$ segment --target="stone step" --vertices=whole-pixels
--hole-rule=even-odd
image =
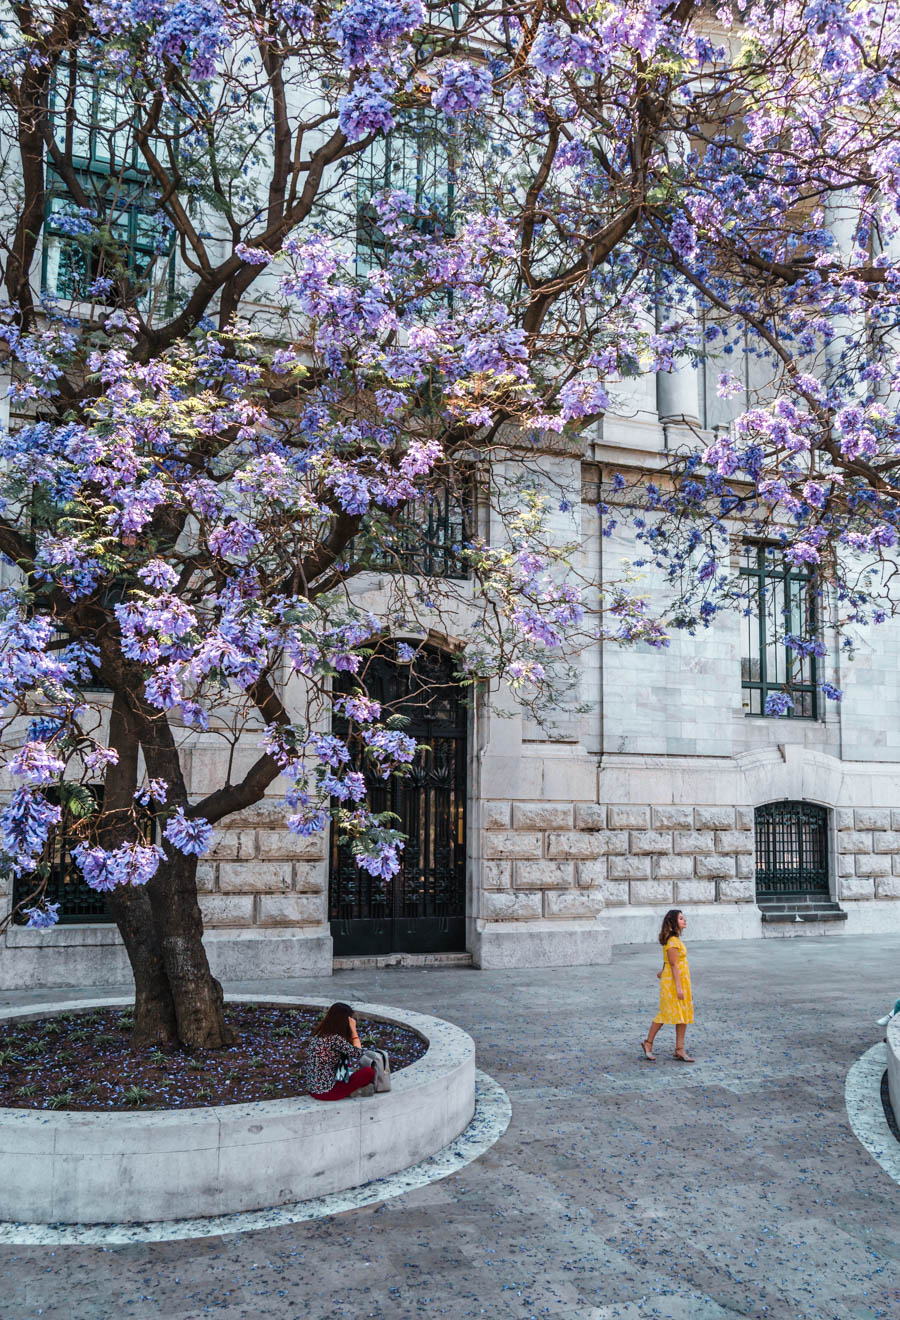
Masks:
[[[848,915],[827,894],[808,893],[761,895],[758,900],[761,917],[763,935],[781,937],[820,936],[841,931]]]
[[[340,956],[333,958],[333,971],[368,970],[377,970],[393,968],[447,967],[464,968],[473,966],[472,953],[464,952],[412,954],[413,953],[398,953],[364,956]]]
[[[847,912],[837,909],[824,909],[805,912],[796,911],[774,912],[763,909],[761,919],[763,923],[806,923],[829,922],[841,922],[847,920]]]
[[[764,894],[758,896],[757,902],[760,907],[772,905],[787,904],[794,906],[813,904],[834,904],[826,892],[818,893],[802,893]]]

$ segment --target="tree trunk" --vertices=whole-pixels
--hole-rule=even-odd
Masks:
[[[202,939],[203,927],[196,889],[196,857],[183,855],[168,848],[168,858],[147,886],[149,902],[152,909],[155,934],[174,1008],[178,1040],[189,1048],[217,1049],[234,1042],[234,1035],[225,1023],[222,987],[211,972]]]
[[[189,1047],[218,1048],[234,1039],[225,1025],[222,988],[211,974],[202,941],[202,919],[196,895],[196,860],[168,848],[167,858],[146,888],[119,887],[108,894],[108,905],[125,945],[135,981],[135,1023],[131,1044],[137,1048],[176,1041]],[[139,770],[140,724],[133,702],[124,686],[114,691],[109,730],[109,744],[119,753],[116,767],[108,774],[99,837],[105,847],[116,847],[134,835],[134,797]]]
[[[117,925],[128,955],[135,981],[135,1024],[131,1043],[138,1048],[177,1039],[175,1010],[155,931],[151,907],[147,894],[141,888],[119,887],[107,894],[107,906]],[[117,765],[107,776],[98,838],[104,847],[115,848],[133,835],[135,800],[139,762],[139,740],[137,728],[124,691],[115,690],[110,713],[109,744],[118,754]]]
[[[171,1044],[178,1040],[177,1017],[173,998],[156,934],[150,902],[146,893],[140,888],[119,887],[107,894],[107,904],[120,932],[130,961],[135,984],[134,1027],[130,1043],[136,1048],[144,1048],[157,1044]]]

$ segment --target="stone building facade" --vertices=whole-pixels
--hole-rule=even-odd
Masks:
[[[857,657],[847,662],[831,644],[827,673],[845,692],[843,703],[821,703],[816,718],[775,719],[748,713],[742,679],[742,618],[724,614],[702,634],[675,636],[669,648],[594,646],[578,657],[581,712],[535,722],[506,692],[478,696],[465,711],[465,756],[453,787],[455,844],[465,872],[458,896],[459,937],[430,954],[487,968],[588,963],[609,960],[612,944],[653,940],[662,913],[673,904],[685,909],[693,938],[742,938],[773,934],[900,931],[900,628],[889,622],[858,640]],[[330,973],[335,964],[335,858],[326,837],[300,838],[286,832],[276,784],[271,799],[226,821],[199,870],[200,900],[213,965],[227,978]],[[547,455],[545,467],[553,489],[583,493],[558,519],[560,536],[580,535],[584,577],[599,584],[618,578],[631,551],[626,534],[603,538],[596,503],[600,475],[657,463],[674,424],[658,416],[672,381],[663,381],[656,412],[644,406],[612,419],[577,452]],[[100,918],[63,924],[48,933],[11,927],[0,960],[0,985],[127,981],[127,964],[114,927]],[[759,849],[794,811],[818,849],[809,908],[778,913],[759,889],[767,867]],[[195,736],[186,762],[191,793],[207,793],[222,773],[222,752],[210,736]],[[405,949],[401,923],[377,956],[387,963],[430,956],[419,940]],[[797,863],[798,833],[782,847],[781,866]],[[640,381],[633,402],[647,405],[652,396]],[[455,639],[431,636],[434,651],[453,646]],[[351,938],[336,965],[356,957]],[[774,827],[764,824],[770,811],[783,811]],[[380,582],[371,580],[364,589],[377,596]],[[651,579],[637,584],[654,599]],[[679,385],[700,385],[695,372]]]
[[[757,662],[747,655],[746,621],[735,613],[694,635],[676,634],[667,650],[594,644],[577,657],[580,713],[550,712],[538,723],[504,691],[479,694],[457,712],[456,759],[443,766],[441,839],[434,824],[415,842],[422,876],[453,873],[453,883],[417,934],[413,866],[407,907],[390,895],[368,893],[369,921],[379,927],[377,955],[341,915],[338,856],[327,837],[301,838],[287,833],[277,784],[267,801],[226,821],[199,870],[200,902],[213,966],[226,979],[331,973],[337,959],[449,957],[487,968],[592,963],[610,959],[612,944],[653,940],[663,911],[675,904],[685,909],[693,938],[741,938],[772,934],[900,931],[900,626],[889,622],[858,639],[856,658],[848,662],[823,618],[827,677],[846,692],[841,705],[820,701],[807,717],[771,719],[751,709],[744,674]],[[683,367],[669,374],[620,384],[614,412],[570,450],[558,445],[529,464],[545,478],[559,537],[581,544],[579,568],[590,590],[620,579],[636,551],[624,530],[605,538],[597,507],[600,482],[614,473],[653,470],[682,442],[696,444],[730,422],[733,405],[715,396],[715,372]],[[0,952],[0,986],[125,983],[129,969],[115,929],[99,911],[83,910],[48,933],[11,926]],[[189,791],[198,798],[221,782],[225,754],[213,737],[193,734],[185,757]],[[433,652],[452,651],[466,631],[463,618],[456,636],[429,634]],[[371,574],[355,588],[375,603],[384,585]],[[635,584],[653,603],[659,587],[647,574]],[[233,773],[257,754],[250,745],[237,751]],[[10,903],[12,883],[0,877],[0,902]],[[745,363],[748,389],[755,364]]]

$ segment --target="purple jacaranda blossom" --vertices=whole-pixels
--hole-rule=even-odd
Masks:
[[[85,884],[100,892],[109,891],[120,885],[144,886],[155,874],[165,854],[158,845],[148,844],[132,841],[111,850],[79,843],[73,850],[73,855],[84,876]]]
[[[128,36],[135,31],[146,33],[150,50],[157,58],[178,63],[184,60],[194,78],[208,78],[213,74],[217,57],[229,41],[223,5],[217,0],[125,0],[123,4],[112,0],[92,0],[88,7],[100,32],[112,39]]]
[[[432,105],[449,117],[457,117],[481,108],[491,93],[492,83],[490,72],[485,68],[462,61],[447,60],[440,69],[440,86],[432,93],[431,100]]]
[[[242,243],[235,245],[235,254],[246,264],[258,267],[267,265],[271,262],[273,254],[265,249],[251,247]]]
[[[28,919],[26,924],[29,929],[50,929],[58,923],[59,903],[46,902],[39,907],[33,906],[22,908],[23,913]]]
[[[765,715],[775,717],[783,716],[794,707],[794,701],[788,693],[781,691],[768,693],[765,701],[764,710]]]
[[[560,416],[565,421],[571,421],[604,412],[609,406],[609,397],[605,386],[597,381],[576,379],[563,386],[559,395]]]
[[[134,796],[135,800],[145,807],[152,801],[161,805],[166,803],[168,791],[167,786],[163,779],[152,779],[135,791]]]
[[[200,856],[208,850],[214,829],[208,821],[200,817],[187,818],[183,808],[179,805],[174,815],[167,824],[164,833],[167,840],[180,851],[186,854]]]
[[[381,706],[379,702],[361,693],[337,697],[334,702],[334,708],[336,712],[361,723],[370,723],[378,719],[381,714]]]
[[[60,822],[62,814],[61,807],[57,804],[49,802],[43,794],[31,788],[24,787],[15,790],[0,812],[0,843],[4,852],[11,858],[14,871],[18,874],[34,869],[44,849],[53,827]]]
[[[330,819],[330,814],[324,805],[316,807],[306,807],[302,806],[287,819],[287,827],[290,832],[303,836],[311,836],[325,829]]]
[[[390,60],[393,48],[397,42],[425,21],[425,10],[420,0],[344,0],[331,21],[330,30],[332,37],[340,43],[343,60],[349,68]]]
[[[373,72],[357,80],[350,91],[341,98],[339,120],[341,130],[350,141],[360,139],[371,133],[387,133],[394,127],[396,120],[392,98],[393,86],[381,73]]]
[[[159,559],[149,560],[138,572],[140,579],[149,586],[157,590],[170,591],[174,588],[178,580],[178,575],[172,566]]]
[[[413,738],[399,730],[381,728],[363,731],[363,740],[369,757],[376,773],[382,778],[388,778],[392,771],[399,766],[411,763],[415,757],[417,746]]]
[[[118,764],[119,758],[119,752],[114,748],[98,745],[83,755],[84,764],[89,769],[99,771]]]
[[[7,772],[18,778],[23,778],[30,784],[43,785],[59,778],[65,768],[65,763],[54,752],[52,747],[43,740],[26,742],[7,763]]]
[[[684,216],[677,216],[672,223],[669,230],[669,240],[675,253],[681,258],[687,259],[692,256],[696,247],[697,237],[695,229]]]
[[[404,845],[400,842],[396,842],[376,853],[361,853],[356,855],[355,860],[359,867],[375,877],[386,881],[391,879],[400,872],[400,861],[399,852]]]

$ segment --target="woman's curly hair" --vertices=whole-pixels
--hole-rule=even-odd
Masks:
[[[678,918],[681,914],[681,909],[671,909],[665,915],[658,938],[661,945],[665,946],[668,940],[673,936],[678,936]]]

